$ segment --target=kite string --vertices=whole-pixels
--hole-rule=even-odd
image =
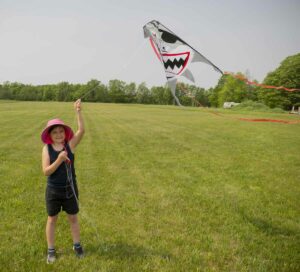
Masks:
[[[115,73],[118,75],[130,65],[128,64],[131,64],[136,58],[143,48],[146,42],[145,38],[144,40],[137,45],[135,50],[133,50],[133,54],[129,57],[127,62],[123,65],[122,66],[121,70],[118,71],[118,73]]]
[[[71,186],[72,191],[75,197],[78,206],[79,208],[79,203],[81,207],[80,210],[81,211],[80,213],[82,217],[93,230],[94,228],[94,233],[98,242],[100,242],[100,244],[103,244],[103,240],[100,235],[95,223],[95,220],[91,219],[90,218],[86,211],[85,204],[84,206],[80,200],[80,203],[77,195],[75,191],[74,185],[73,174],[72,176],[72,171],[70,168],[69,173],[67,168],[67,170],[67,175],[68,181],[74,186]],[[73,122],[72,127],[75,129],[77,117],[75,116],[73,120]],[[75,168],[75,165],[74,166]]]
[[[187,90],[181,87],[183,86],[180,84],[179,90],[181,90],[186,96],[191,98],[193,102],[194,101],[197,105],[199,107],[205,107],[196,99],[195,95],[194,95],[190,92]],[[177,86],[179,85],[177,82]]]
[[[123,71],[127,69],[130,64],[136,59],[139,53],[140,53],[144,46],[146,42],[145,38],[143,41],[138,44],[135,50],[133,50],[133,54],[129,57],[127,62],[126,63],[122,65],[121,69],[115,74],[116,77],[120,76]],[[82,99],[92,92],[98,88],[98,86],[95,87],[88,91],[83,95],[79,98]]]

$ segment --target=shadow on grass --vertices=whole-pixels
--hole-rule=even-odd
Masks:
[[[150,257],[159,257],[163,259],[167,260],[171,259],[171,255],[168,253],[164,251],[157,251],[145,248],[146,247],[134,245],[130,245],[126,243],[120,241],[120,242],[111,243],[107,242],[103,242],[100,244],[88,245],[86,246],[86,250],[92,254],[95,254],[110,258],[127,259],[149,258]]]
[[[255,227],[261,231],[269,235],[276,236],[294,236],[299,235],[299,232],[296,231],[285,227],[280,227],[273,224],[263,219],[256,217],[251,217],[247,215],[243,212],[241,212],[242,217],[247,221],[253,225]]]

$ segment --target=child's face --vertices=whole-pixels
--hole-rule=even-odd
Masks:
[[[62,126],[58,126],[53,129],[52,130],[50,133],[51,141],[52,139],[53,143],[64,143],[65,139],[65,131],[63,127]]]

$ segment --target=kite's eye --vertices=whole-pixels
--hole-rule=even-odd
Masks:
[[[167,43],[174,43],[178,40],[181,40],[178,37],[168,32],[163,30],[158,30],[161,32],[162,32],[161,38],[163,38],[161,39]]]

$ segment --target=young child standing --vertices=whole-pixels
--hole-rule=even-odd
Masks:
[[[78,129],[75,135],[71,128],[59,119],[53,119],[48,122],[46,127],[41,134],[41,138],[45,145],[42,152],[42,166],[43,172],[47,177],[46,200],[46,206],[48,215],[46,227],[46,235],[48,247],[47,263],[52,263],[56,260],[55,243],[55,228],[59,213],[62,209],[66,212],[70,225],[73,242],[73,249],[77,257],[83,257],[83,249],[80,243],[80,229],[77,214],[79,212],[78,197],[78,191],[74,163],[75,156],[74,154],[76,146],[79,144],[84,134],[84,124],[81,112],[81,100],[79,99],[74,103],[74,107],[76,114]]]

